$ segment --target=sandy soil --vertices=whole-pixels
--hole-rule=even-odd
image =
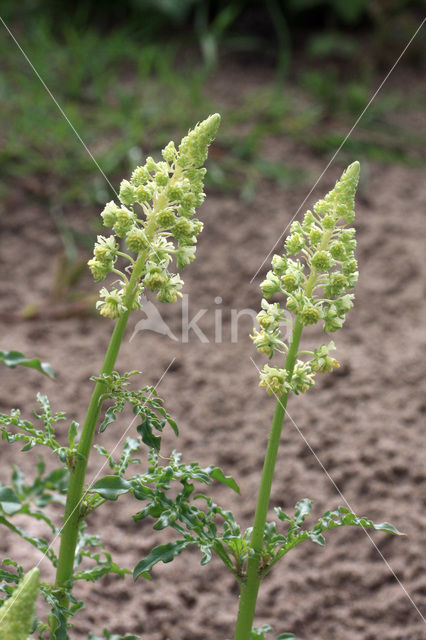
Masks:
[[[421,354],[426,342],[424,327],[425,226],[426,186],[422,170],[364,163],[357,210],[360,274],[356,303],[343,330],[334,336],[342,366],[336,373],[324,375],[306,397],[291,400],[273,487],[272,504],[289,509],[303,496],[314,499],[314,517],[346,500],[357,513],[378,521],[388,520],[407,534],[404,539],[374,532],[370,540],[361,529],[330,531],[325,549],[307,543],[292,552],[266,580],[260,593],[256,623],[273,625],[276,632],[293,631],[302,640],[423,640],[426,628],[415,606],[426,612],[425,541],[424,380]],[[269,266],[266,261],[252,285],[250,281],[308,192],[306,187],[287,192],[264,182],[249,207],[231,196],[210,193],[202,212],[205,227],[196,261],[185,272],[190,318],[200,309],[208,310],[199,324],[209,340],[204,344],[192,333],[187,344],[145,330],[128,342],[143,312],[134,313],[118,362],[120,370],[143,369],[143,384],[156,384],[174,357],[173,363],[158,389],[180,426],[181,436],[165,433],[163,454],[175,448],[184,452],[184,460],[220,465],[241,483],[241,498],[226,488],[214,487],[211,492],[220,504],[233,510],[243,527],[251,523],[262,460],[274,404],[258,386],[258,374],[249,357],[262,365],[247,336],[252,327],[249,316],[240,319],[238,342],[230,342],[230,310],[259,309],[261,295],[257,285]],[[214,640],[231,638],[237,605],[237,587],[218,560],[202,568],[194,551],[154,570],[152,582],[106,578],[100,583],[80,586],[76,595],[87,595],[87,608],[76,617],[71,639],[86,638],[89,630],[100,634],[104,626],[117,634],[134,633],[146,640]],[[65,409],[70,417],[82,420],[91,390],[88,377],[97,374],[112,326],[108,321],[93,317],[72,317],[64,320],[3,323],[1,347],[17,349],[49,361],[60,374],[54,383],[29,370],[1,370],[0,411],[15,406],[29,412],[38,390],[48,393],[55,409]],[[55,257],[62,247],[49,214],[39,205],[16,192],[1,217],[0,258],[2,276],[0,286],[3,310],[17,311],[29,303],[46,301],[51,291]],[[150,522],[134,523],[130,517],[141,505],[125,498],[107,506],[88,520],[91,531],[100,531],[116,561],[131,568],[154,545],[165,541],[164,533],[153,532]],[[282,158],[292,154],[312,173],[312,184],[325,166],[324,159],[297,152],[290,140],[275,144],[273,153]],[[37,554],[3,530],[0,542],[2,556],[18,557],[28,569],[38,558]],[[36,456],[2,444],[0,478],[7,483],[10,464],[16,462],[29,471]],[[176,336],[181,336],[181,308],[176,305],[164,308],[163,316]],[[311,204],[332,185],[343,167],[336,162],[307,203]],[[129,423],[125,417],[97,440],[113,447]],[[92,217],[70,212],[69,220],[89,230]],[[215,343],[215,314],[221,308],[223,341]],[[102,460],[95,454],[89,467],[94,474]],[[52,577],[46,562],[41,563],[44,578]],[[93,286],[88,275],[82,285],[89,291]],[[322,339],[313,330],[307,342]],[[60,423],[60,433],[65,434],[65,423]]]

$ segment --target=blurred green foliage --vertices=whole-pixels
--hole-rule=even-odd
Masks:
[[[288,188],[304,178],[303,170],[267,152],[281,138],[329,155],[336,149],[378,85],[375,64],[382,46],[384,58],[390,52],[383,34],[398,19],[398,32],[413,33],[420,2],[404,0],[346,1],[340,0],[267,0],[262,4],[247,0],[209,2],[205,0],[128,0],[118,4],[107,0],[101,4],[75,0],[71,16],[66,5],[49,0],[3,0],[1,15],[109,180],[114,184],[115,176],[126,174],[148,154],[155,155],[164,144],[213,111],[222,111],[224,124],[217,147],[210,156],[209,181],[222,189],[236,189],[243,199],[251,200],[259,179],[266,178]],[[58,204],[100,205],[113,196],[108,184],[5,29],[1,24],[2,71],[0,75],[0,107],[3,125],[0,131],[0,169],[4,177],[2,191],[16,183],[51,206],[53,218],[58,219]],[[409,96],[388,91],[376,99],[345,148],[363,157],[412,164],[424,163],[424,137],[394,127],[391,117],[423,101],[420,86]],[[220,56],[244,52],[241,68],[275,68],[279,76],[269,75],[269,86],[232,90],[232,101],[217,96],[209,81],[221,73]],[[364,28],[374,37],[361,38]]]

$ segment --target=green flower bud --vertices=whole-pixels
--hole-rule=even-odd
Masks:
[[[324,314],[324,330],[326,333],[335,332],[343,326],[345,320],[345,316],[338,313],[335,304],[330,304]]]
[[[195,192],[193,193],[194,197],[194,206],[197,207],[198,207],[202,205],[205,199],[205,193],[202,191],[198,192]]]
[[[163,187],[167,185],[169,181],[169,175],[167,171],[166,171],[161,170],[156,172],[154,178],[157,185]]]
[[[150,173],[156,170],[157,169],[157,165],[151,156],[148,156],[145,163],[146,170]]]
[[[113,227],[113,229],[118,237],[122,238],[130,231],[134,224],[135,220],[135,215],[129,210],[125,208],[122,208],[117,211],[116,217],[116,221]]]
[[[150,178],[150,175],[146,168],[146,167],[139,166],[132,172],[131,181],[134,186],[137,187],[144,185]]]
[[[309,209],[304,215],[304,217],[302,223],[302,227],[304,231],[309,231],[311,226],[316,223],[315,222],[315,218],[313,214]]]
[[[174,225],[172,229],[172,233],[174,237],[178,240],[192,235],[193,231],[193,226],[191,222],[186,218],[178,218]]]
[[[131,252],[138,253],[146,249],[149,245],[145,232],[141,229],[136,226],[134,226],[127,234],[125,238],[126,245]]]
[[[169,200],[172,201],[178,201],[180,202],[183,196],[183,191],[182,187],[179,183],[175,184],[170,184],[167,189],[166,193]]]
[[[204,164],[207,157],[208,147],[215,137],[220,123],[220,117],[218,113],[210,116],[205,120],[199,124],[183,138],[178,150],[178,157],[177,162],[183,168],[192,166],[197,168]]]
[[[160,289],[166,286],[168,282],[168,278],[166,274],[156,269],[151,270],[145,277],[144,282],[145,287],[151,291],[155,291]]]
[[[345,276],[339,272],[333,272],[329,277],[327,285],[324,290],[327,297],[333,297],[339,295],[342,291],[347,285],[347,280]]]
[[[204,224],[201,220],[197,219],[193,219],[191,222],[192,228],[192,232],[194,235],[198,235],[203,229],[204,228]]]
[[[177,209],[177,212],[178,216],[182,217],[191,218],[195,213],[195,207],[188,208],[181,206]]]
[[[260,380],[259,387],[265,387],[268,395],[270,396],[274,395],[280,398],[285,393],[291,389],[291,388],[287,380],[288,375],[286,370],[270,366],[265,363],[263,370],[260,374]]]
[[[136,201],[136,190],[133,184],[132,184],[127,180],[122,180],[120,185],[120,189],[119,196],[120,200],[123,204],[130,205],[134,204]]]
[[[314,210],[316,214],[320,216],[324,216],[328,214],[331,208],[330,203],[325,200],[326,199],[320,199],[314,206]]]
[[[330,246],[329,250],[332,257],[337,260],[342,261],[345,257],[345,248],[342,242],[338,241],[334,241]]]
[[[126,309],[123,299],[123,293],[114,288],[110,293],[106,288],[102,288],[100,292],[100,297],[104,299],[97,302],[95,307],[100,310],[100,314],[104,317],[112,319],[117,318],[125,313]]]
[[[0,636],[1,640],[26,640],[31,632],[33,627],[35,611],[35,603],[37,599],[39,591],[39,581],[40,573],[38,568],[32,568],[22,579],[16,588],[13,592],[12,596],[5,601],[1,608],[0,621]]]
[[[179,247],[176,253],[176,264],[178,269],[182,269],[191,262],[195,259],[196,246],[188,246],[184,245]]]
[[[104,209],[101,214],[101,216],[103,219],[104,226],[111,227],[115,224],[116,220],[116,215],[119,208],[114,201],[110,201],[110,202],[106,204]]]
[[[178,275],[173,275],[169,280],[166,286],[162,287],[158,292],[157,297],[160,302],[168,303],[172,303],[176,302],[177,298],[181,295],[178,290],[182,288],[183,282]]]
[[[354,240],[355,236],[355,229],[353,228],[347,228],[349,229],[344,229],[340,234],[340,241],[344,243],[345,244],[349,243]]]
[[[154,190],[153,186],[151,182],[146,183],[148,184],[138,186],[136,190],[136,201],[140,203],[146,202],[150,200],[153,196]]]
[[[327,272],[330,269],[332,265],[330,253],[324,250],[316,252],[313,256],[311,262],[312,266],[319,271]]]
[[[284,289],[287,293],[295,291],[297,288],[299,283],[298,279],[294,273],[293,272],[289,272],[281,276],[281,281],[283,285]]]
[[[280,307],[279,303],[268,303],[264,298],[261,303],[262,309],[257,315],[257,319],[261,327],[266,330],[273,330],[274,335],[278,335],[279,329],[279,324],[284,318],[284,314]]]
[[[168,289],[169,288],[161,288],[157,294],[157,298],[160,302],[167,303],[171,304],[176,302],[179,295],[177,291]]]
[[[184,193],[181,199],[181,203],[182,207],[189,210],[200,205],[196,205],[197,199],[195,195],[191,192]]]
[[[266,278],[260,285],[260,287],[265,297],[268,298],[272,297],[273,295],[281,290],[281,286],[280,279],[271,271],[269,271]]]
[[[302,360],[297,360],[294,368],[293,373],[291,380],[291,385],[292,389],[297,396],[300,393],[304,393],[309,390],[310,387],[314,385],[314,375],[310,368],[308,364],[301,361]]]
[[[312,305],[306,305],[302,310],[300,316],[303,325],[311,325],[316,324],[319,320],[321,316],[319,309]]]
[[[314,355],[310,363],[311,369],[316,372],[330,372],[335,368],[340,366],[337,360],[329,356],[329,351],[335,349],[335,346],[333,342],[330,342],[328,346],[323,344],[319,349],[314,349]]]
[[[162,151],[162,155],[165,161],[171,165],[172,164],[173,164],[177,156],[177,151],[175,147],[174,141],[170,141],[167,145]]]
[[[284,343],[280,339],[280,334],[278,330],[275,330],[271,332],[266,331],[262,328],[260,332],[253,328],[254,335],[250,335],[250,337],[259,352],[266,354],[270,359],[276,350],[280,350],[284,347]]]
[[[289,294],[287,300],[286,305],[288,310],[295,314],[297,314],[303,310],[303,309],[310,304],[310,300],[305,297],[304,293],[301,289]]]
[[[100,281],[104,279],[110,273],[112,266],[112,262],[101,262],[93,258],[87,263],[91,272],[93,276],[96,281]]]
[[[309,239],[311,246],[314,246],[320,243],[322,239],[323,235],[322,231],[318,229],[315,228],[311,230],[310,234]]]
[[[165,229],[171,227],[175,224],[176,220],[175,216],[172,210],[168,209],[164,209],[166,210],[160,211],[157,215],[157,221],[160,227]]]
[[[354,258],[344,262],[342,266],[342,271],[344,275],[349,276],[355,272],[356,272],[358,267],[357,262]]]
[[[256,318],[258,322],[262,329],[267,330],[274,326],[274,324],[275,324],[273,319],[266,311],[262,310],[257,314]]]
[[[350,310],[353,306],[354,294],[347,294],[340,297],[334,301],[334,307],[337,313],[343,315]]]
[[[287,267],[287,260],[283,257],[277,254],[274,254],[271,263],[273,270],[274,274],[278,275],[282,275],[286,271]]]
[[[303,235],[298,233],[293,233],[286,238],[285,247],[288,254],[295,254],[299,252],[305,245],[305,241]]]
[[[97,242],[94,247],[94,255],[96,259],[101,262],[107,262],[111,263],[115,259],[119,248],[113,236],[107,238],[103,236],[97,236]]]
[[[295,233],[299,234],[303,234],[303,229],[301,224],[299,221],[295,221],[291,223],[290,230],[291,234],[295,234]]]
[[[349,223],[353,221],[354,217],[354,198],[358,182],[360,166],[358,162],[354,162],[344,171],[341,177],[337,182],[333,190],[329,192],[323,201],[320,201],[319,206],[315,211],[320,214],[325,215],[329,214],[334,216],[336,220],[342,219]]]
[[[334,220],[333,216],[327,215],[323,218],[322,222],[323,228],[327,230],[333,230],[335,227],[335,218]]]
[[[350,289],[354,288],[358,280],[359,274],[357,270],[356,272],[346,275],[346,286],[349,290]]]

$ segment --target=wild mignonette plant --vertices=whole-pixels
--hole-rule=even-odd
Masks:
[[[153,387],[132,388],[134,371],[120,374],[114,368],[130,312],[141,308],[141,294],[147,290],[155,292],[160,302],[176,302],[183,284],[181,276],[171,271],[172,264],[180,271],[195,258],[196,240],[203,225],[194,215],[204,199],[203,184],[208,147],[216,135],[220,119],[216,113],[190,131],[177,148],[171,141],[162,152],[163,161],[157,162],[150,158],[120,185],[119,201],[108,203],[101,215],[111,235],[98,237],[89,267],[96,281],[116,277],[114,284],[101,288],[97,308],[102,316],[116,322],[101,370],[92,380],[95,386],[81,431],[74,420],[69,425],[67,447],[60,443],[55,424],[67,419],[63,412],[53,413],[47,396],[37,394],[36,426],[14,409],[9,415],[0,414],[2,441],[23,443],[23,451],[45,446],[60,465],[48,473],[42,458],[36,463],[36,478],[29,482],[21,470],[13,468],[10,487],[0,483],[0,523],[42,552],[56,570],[55,584],[40,582],[37,567],[24,575],[24,569],[14,560],[4,559],[0,573],[4,597],[0,612],[0,640],[26,640],[31,637],[67,640],[72,617],[85,605],[74,596],[74,584],[81,580],[96,581],[109,572],[123,577],[131,571],[117,566],[98,535],[89,533],[87,516],[105,504],[129,493],[141,503],[134,521],[150,518],[156,531],[169,527],[176,532],[175,539],[152,549],[133,569],[133,577],[151,579],[150,572],[158,562],[168,563],[190,546],[199,547],[202,566],[216,555],[236,579],[241,591],[234,640],[264,640],[271,626],[252,627],[261,579],[294,547],[307,540],[323,545],[326,530],[346,525],[399,533],[390,523],[376,524],[341,507],[326,512],[311,529],[304,527],[313,503],[307,497],[297,502],[293,516],[276,507],[277,522],[267,522],[270,495],[286,407],[290,394],[304,393],[314,384],[317,373],[331,371],[339,364],[331,355],[334,343],[322,344],[312,351],[300,350],[301,335],[306,326],[321,323],[326,334],[340,329],[354,301],[352,291],[358,275],[354,251],[354,198],[359,172],[358,162],[351,165],[331,192],[304,216],[302,223],[293,222],[283,254],[273,256],[272,269],[260,286],[264,295],[252,338],[257,350],[270,358],[285,358],[282,366],[265,364],[260,374],[260,384],[277,402],[265,456],[253,526],[243,532],[232,514],[195,488],[218,480],[239,494],[237,482],[214,465],[202,469],[197,462],[183,463],[181,453],[173,452],[168,458],[160,457],[161,433],[167,423],[177,435],[178,429]],[[126,438],[118,457],[93,440],[97,426],[101,434],[114,423],[128,404],[139,421],[135,436]],[[0,361],[10,367],[27,366],[53,377],[51,366],[15,351],[1,352]],[[19,513],[46,523],[51,533],[51,540],[33,536],[12,521]],[[104,457],[110,472],[88,486],[85,471],[93,448]],[[51,611],[45,621],[34,616],[34,605],[39,590]],[[137,640],[136,635],[116,636],[105,629],[101,638],[88,631],[88,640]],[[54,503],[64,506],[62,525],[51,521],[49,506]],[[129,474],[144,450],[149,465],[145,473]],[[289,345],[284,342],[280,327],[285,322],[291,325]],[[280,633],[275,640],[296,639],[292,633]],[[52,542],[60,536],[59,555],[54,552]],[[285,297],[285,309],[280,302],[267,301],[276,296]]]

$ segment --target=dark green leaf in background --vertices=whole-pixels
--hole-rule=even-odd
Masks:
[[[53,379],[55,378],[55,374],[50,364],[46,362],[42,362],[37,358],[30,359],[20,352],[15,350],[9,351],[0,351],[0,361],[10,368],[14,368],[19,365],[35,369]]]

